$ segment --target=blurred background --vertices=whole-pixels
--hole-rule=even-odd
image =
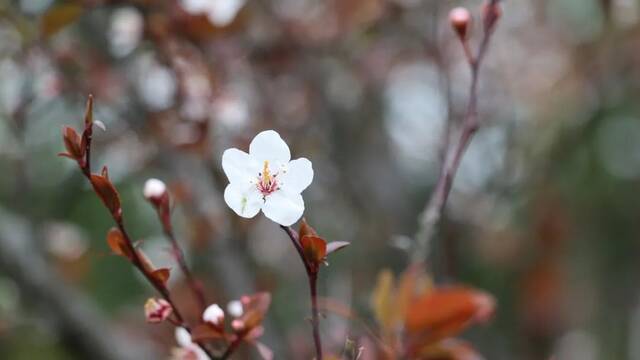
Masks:
[[[108,131],[94,131],[94,172],[105,164],[122,196],[126,226],[157,265],[174,266],[154,212],[142,196],[142,185],[151,176],[168,183],[175,202],[173,219],[192,268],[206,286],[208,299],[222,303],[259,289],[273,292],[264,340],[281,360],[311,358],[307,284],[302,265],[284,232],[261,215],[251,220],[240,219],[225,205],[221,195],[227,182],[220,165],[222,150],[231,147],[247,148],[255,133],[274,128],[288,141],[294,155],[312,159],[316,178],[305,194],[306,219],[328,240],[352,241],[352,246],[333,257],[321,276],[320,293],[354,309],[356,321],[331,314],[321,323],[325,346],[335,351],[375,326],[371,311],[371,294],[380,270],[404,271],[420,215],[437,179],[446,124],[456,129],[466,108],[469,73],[462,51],[446,19],[450,8],[467,5],[476,18],[470,40],[475,48],[481,37],[481,1],[409,0],[173,0],[103,1],[7,0],[0,2],[0,359],[165,359],[174,342],[171,326],[145,324],[142,305],[155,291],[121,258],[110,255],[104,237],[112,221],[72,161],[55,156],[64,150],[60,130],[64,123],[80,128],[87,94],[95,96],[95,118],[105,123]],[[640,359],[640,225],[640,0],[507,0],[481,74],[479,95],[481,128],[465,156],[438,232],[430,245],[427,266],[437,283],[464,283],[494,294],[498,305],[493,321],[463,334],[488,359]],[[192,319],[199,316],[179,271],[172,272],[171,290]]]

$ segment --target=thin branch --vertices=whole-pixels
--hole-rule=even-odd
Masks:
[[[206,299],[200,282],[194,277],[187,264],[184,253],[179,245],[172,228],[170,224],[166,223],[166,222],[160,215],[159,209],[158,211],[158,215],[165,235],[171,244],[172,248],[172,251],[181,270],[185,276],[190,287],[200,307],[201,311],[204,311],[207,305]]]
[[[304,253],[298,234],[289,226],[280,226],[290,238],[300,257],[305,267],[307,275],[310,292],[312,319],[311,318],[312,326],[312,330],[316,354],[316,360],[323,360],[323,353],[319,327],[319,312],[318,307],[317,284],[318,272],[312,268],[304,254]]]
[[[440,220],[449,195],[451,190],[452,184],[466,150],[479,127],[477,108],[478,100],[478,83],[480,68],[487,51],[495,26],[496,17],[486,29],[476,56],[472,55],[466,41],[462,42],[463,47],[471,73],[471,79],[469,89],[469,100],[459,140],[454,146],[451,153],[447,152],[442,170],[434,191],[421,216],[420,230],[416,236],[416,250],[412,254],[412,262],[422,262],[427,254],[430,241]],[[491,0],[486,7],[496,7],[500,0]]]

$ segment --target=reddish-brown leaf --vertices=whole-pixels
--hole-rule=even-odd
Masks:
[[[350,243],[349,242],[341,241],[333,241],[326,244],[326,255],[336,252],[350,245]]]
[[[262,292],[248,296],[244,296],[240,299],[243,305],[244,314],[238,319],[243,323],[243,330],[248,331],[260,325],[269,308],[271,301],[271,295],[266,292]]]
[[[153,270],[151,273],[151,277],[156,281],[164,286],[166,286],[166,284],[170,276],[170,269],[168,268],[161,268],[159,269]]]
[[[81,146],[81,141],[80,137],[74,128],[67,126],[63,126],[63,136],[64,144],[68,154],[73,158],[77,160],[81,159],[84,154],[84,150]]]
[[[318,264],[322,263],[327,254],[327,244],[325,240],[319,237],[311,235],[306,235],[301,238],[301,244],[306,258],[313,263]]]
[[[410,303],[405,314],[405,327],[410,334],[421,336],[426,344],[455,335],[474,323],[488,320],[493,313],[495,302],[493,297],[485,292],[463,287],[451,287],[431,290]]]
[[[85,115],[84,116],[85,128],[89,128],[93,123],[93,95],[89,95],[86,105]]]
[[[134,257],[129,247],[126,243],[126,241],[121,231],[117,228],[113,228],[108,231],[107,237],[107,242],[112,252],[117,255],[124,256],[130,260]]]
[[[121,217],[121,205],[119,195],[117,191],[109,179],[101,175],[91,174],[91,182],[96,192],[102,200],[105,205],[109,210],[113,216],[117,217]]]
[[[307,223],[305,218],[303,218],[300,225],[299,230],[299,238],[301,239],[306,236],[308,235],[317,236],[315,229],[314,229]]]
[[[207,324],[200,324],[194,327],[191,333],[192,339],[194,341],[208,341],[225,338],[224,334],[221,330]]]

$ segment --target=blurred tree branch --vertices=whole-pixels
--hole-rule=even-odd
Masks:
[[[3,213],[2,225],[0,223],[0,268],[13,278],[20,289],[27,297],[41,308],[44,316],[51,318],[64,336],[66,342],[74,347],[79,354],[79,358],[87,358],[103,360],[134,360],[159,358],[157,353],[144,338],[133,338],[115,330],[113,325],[108,322],[90,300],[80,292],[65,283],[34,247],[34,240],[30,225],[27,220]]]

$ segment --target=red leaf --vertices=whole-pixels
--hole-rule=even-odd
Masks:
[[[102,200],[106,207],[107,207],[114,217],[119,218],[121,215],[121,205],[119,195],[117,191],[109,179],[101,175],[91,174],[91,182],[96,192]]]
[[[493,312],[495,304],[494,298],[485,292],[463,287],[452,287],[431,290],[410,303],[405,314],[405,327],[410,334],[424,336],[425,343],[429,343],[455,335],[474,323],[483,322],[489,319]]]
[[[161,268],[151,272],[151,277],[156,281],[165,286],[170,276],[170,269],[168,268]]]
[[[68,154],[71,157],[77,160],[81,160],[84,155],[84,150],[81,145],[81,141],[80,137],[74,128],[67,126],[63,126],[63,138],[64,144]]]
[[[326,255],[328,255],[332,253],[340,250],[350,245],[350,243],[349,242],[341,241],[335,241],[328,243],[326,246]]]
[[[265,292],[261,292],[250,296],[243,296],[241,299],[244,311],[242,316],[238,318],[239,322],[243,324],[241,331],[249,331],[254,328],[255,328],[261,324],[263,319],[267,312],[271,302],[271,295]]]
[[[126,240],[120,230],[116,228],[109,229],[107,236],[107,242],[112,252],[117,255],[123,256],[132,261],[133,255],[129,247],[126,243]]]
[[[225,338],[224,334],[221,330],[211,326],[207,324],[201,324],[194,327],[191,333],[192,340],[197,342],[198,341],[208,341]]]
[[[311,235],[306,235],[301,238],[301,245],[303,249],[306,259],[317,265],[323,262],[327,254],[327,244],[325,240],[319,237]]]
[[[301,224],[299,228],[299,238],[301,239],[306,236],[308,235],[317,236],[315,229],[314,229],[307,223],[305,218],[303,218]]]

